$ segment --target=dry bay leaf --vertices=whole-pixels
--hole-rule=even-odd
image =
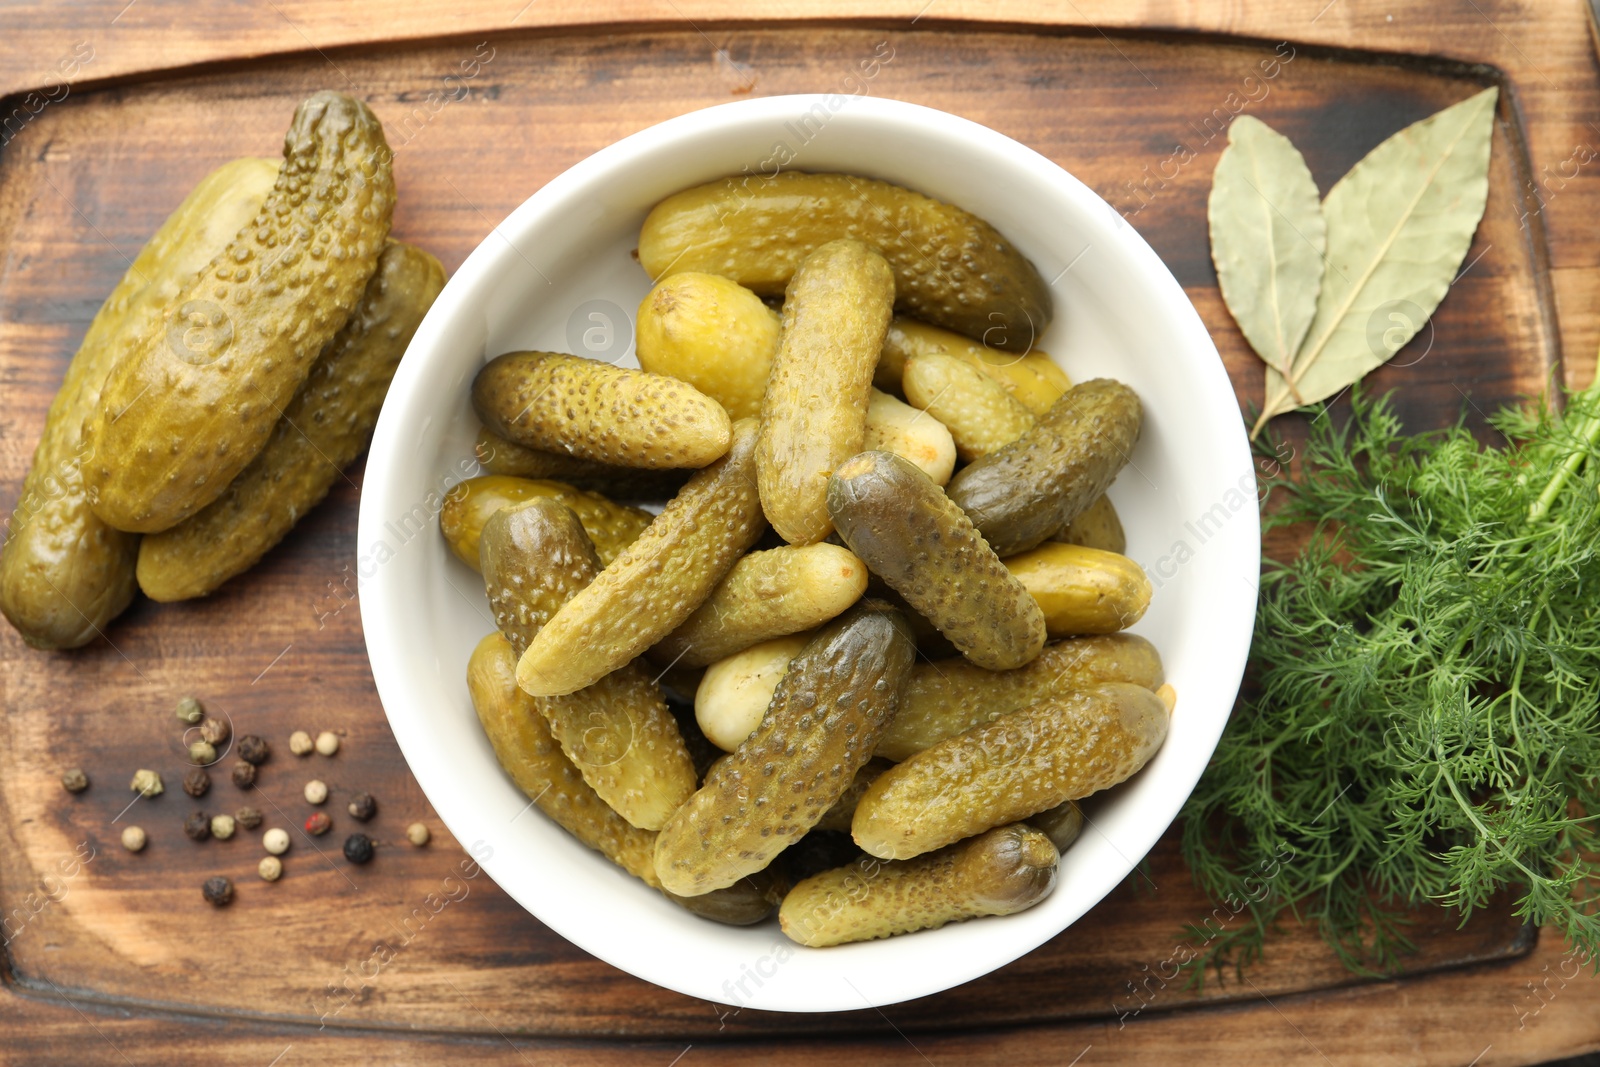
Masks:
[[[1229,142],[1216,167],[1207,208],[1211,250],[1223,299],[1249,343],[1264,362],[1281,375],[1287,373],[1315,315],[1327,235],[1318,190],[1303,157],[1289,140],[1252,116],[1236,118],[1229,128]]]
[[[1276,414],[1335,395],[1387,361],[1422,327],[1444,297],[1469,248],[1487,202],[1489,157],[1498,89],[1490,88],[1394,134],[1357,163],[1329,192],[1322,206],[1327,225],[1326,266],[1311,328],[1287,376],[1268,370],[1266,403],[1254,433]]]

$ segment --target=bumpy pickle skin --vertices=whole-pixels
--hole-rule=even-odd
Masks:
[[[888,862],[871,856],[801,881],[786,896],[778,914],[784,934],[802,945],[819,948],[934,928],[970,918],[1018,913],[1044,900],[1055,887],[1060,852],[1045,834],[1023,823],[993,829],[982,835],[915,859]]]
[[[440,528],[454,555],[475,570],[479,569],[479,545],[484,525],[500,509],[540,497],[557,500],[575,512],[598,553],[602,567],[608,565],[647,528],[653,516],[642,509],[616,503],[597,493],[587,492],[561,482],[499,475],[485,475],[465,480],[449,489],[440,512]]]
[[[855,810],[861,798],[875,779],[894,765],[890,761],[875,757],[860,768],[848,788],[812,828],[817,830],[849,833]]]
[[[89,506],[83,467],[94,456],[85,439],[86,421],[95,414],[107,378],[133,342],[157,326],[168,303],[227,246],[239,229],[255,217],[276,179],[278,166],[275,160],[243,158],[222,165],[203,178],[149,240],[94,317],[52,403],[0,551],[0,609],[30,647],[65,650],[85,645],[130,604],[135,591],[139,537],[110,527]]]
[[[657,283],[640,304],[637,317],[637,354],[641,369],[686,381],[723,405],[731,419],[759,416],[766,383],[778,345],[780,318],[754,293],[726,277],[695,272],[675,273]]]
[[[691,667],[706,666],[766,640],[812,629],[848,610],[866,590],[868,574],[865,564],[848,550],[828,543],[803,546],[785,546],[751,553],[740,559],[711,595],[685,622],[650,650],[651,659],[662,664],[675,663]]]
[[[907,363],[903,383],[908,403],[926,412],[948,428],[960,458],[967,463],[995,451],[1017,439],[1035,424],[1035,416],[997,383],[969,364],[951,356],[933,354],[914,358]]]
[[[306,381],[287,406],[265,448],[212,503],[174,528],[142,538],[137,568],[140,587],[152,600],[171,601],[203,596],[252,566],[324,498],[348,466],[368,445],[388,387],[408,344],[445,282],[444,270],[435,258],[418,248],[390,241],[360,301],[343,328],[327,346]]]
[[[885,392],[900,393],[903,388],[903,372],[907,361],[917,356],[932,354],[949,355],[968,363],[995,381],[1036,416],[1045,414],[1053,403],[1071,386],[1070,379],[1047,353],[1034,348],[1023,354],[1011,351],[998,351],[961,335],[912,319],[896,316],[888,329],[874,379],[875,386]]]
[[[685,190],[664,200],[649,213],[639,237],[639,261],[654,280],[672,272],[701,271],[728,277],[767,297],[781,293],[808,254],[829,241],[849,237],[859,239],[881,253],[893,269],[897,305],[906,313],[1000,348],[1025,352],[1049,325],[1052,309],[1051,293],[1035,268],[989,224],[963,210],[889,183],[843,174],[784,171],[774,176],[736,176]]]
[[[765,641],[735,654],[708,667],[695,693],[694,704],[696,721],[707,738],[725,752],[733,752],[759,725],[789,664],[809,642],[812,634],[797,634]]]
[[[1069,800],[1055,807],[1029,817],[1025,822],[1047,835],[1058,850],[1063,852],[1073,844],[1081,834],[1084,823],[1083,811],[1076,801]]]
[[[1049,638],[1118,632],[1133,625],[1142,617],[1152,597],[1152,585],[1140,565],[1120,554],[1079,546],[1048,542],[1026,552],[1007,558],[1003,564],[1042,608]]]
[[[974,529],[969,519],[921,472],[901,458],[885,452],[865,452],[850,459],[829,479],[828,508],[842,539],[871,569],[942,633],[967,658],[992,671],[1020,667],[1038,654],[1045,642],[1045,621],[1037,604]]]
[[[1154,690],[1163,684],[1164,676],[1159,653],[1149,641],[1136,635],[1120,633],[1111,635],[1077,638],[1049,644],[1034,661],[1019,669],[1000,672],[988,671],[960,658],[920,663],[914,668],[896,716],[879,743],[877,755],[895,761],[903,761],[945,739],[1029,705],[1085,687],[1118,681]]]
[[[946,490],[1002,558],[1033,548],[1066,526],[1102,496],[1129,459],[1142,428],[1142,406],[1134,391],[1110,379],[1094,379],[1071,388],[1032,429],[1008,445],[973,462],[954,476]]]
[[[664,887],[689,897],[714,890],[767,867],[777,855],[808,832],[848,789],[893,713],[915,655],[914,642],[899,613],[878,602],[866,601],[820,631],[790,666],[757,730],[734,751],[712,767],[703,786],[670,819],[657,840],[656,869]]]
[[[700,606],[765,529],[755,478],[756,421],[743,419],[733,427],[731,447],[723,458],[696,475],[630,546],[590,584],[561,609],[530,644],[518,667],[519,684],[534,695],[555,696],[581,689],[633,660],[684,622]]]
[[[273,189],[256,216],[174,299],[167,319],[146,333],[111,373],[88,432],[96,453],[83,472],[92,507],[102,520],[119,529],[148,534],[172,527],[215,500],[268,443],[284,407],[305,381],[324,346],[340,331],[365,289],[387,240],[394,199],[391,154],[379,122],[364,103],[339,93],[318,92],[299,105],[285,138],[284,158]]]
[[[931,414],[917,409],[884,392],[874,389],[869,400],[863,450],[892,452],[910,462],[941,487],[947,483],[953,472],[957,456],[955,443],[949,429]]]
[[[569,355],[541,352],[512,352],[494,358],[479,371],[472,386],[472,403],[481,421],[494,433],[526,447],[623,467],[657,469],[705,467],[728,451],[730,420],[721,405],[689,384],[674,378]]]
[[[894,293],[892,272],[881,256],[856,240],[836,240],[820,246],[801,262],[786,293],[780,342],[763,401],[756,465],[762,506],[774,529],[791,544],[821,542],[833,529],[826,505],[828,477],[839,465],[863,448],[873,369],[888,321]]]
[[[650,470],[614,466],[572,456],[536,450],[515,443],[481,427],[474,444],[474,454],[486,474],[554,481],[622,500],[656,500],[669,498],[677,492],[694,472],[687,469]]]
[[[1108,496],[1102,495],[1082,513],[1051,537],[1049,541],[1080,546],[1121,554],[1126,552],[1127,544],[1125,532],[1118,513]]]
[[[1151,690],[1124,683],[1110,683],[1067,693],[1015,711],[943,741],[895,766],[874,781],[857,805],[851,835],[865,852],[883,859],[907,859],[1117,785],[1140,770],[1166,739],[1169,712]]]
[[[589,785],[629,823],[647,829],[658,829],[673,810],[695,789],[694,766],[673,717],[643,665],[629,662],[582,690],[563,696],[536,699],[534,705],[547,719],[552,735]],[[552,498],[539,498],[495,513],[485,527],[480,549],[485,586],[498,625],[517,655],[574,593],[589,585],[600,570],[598,559],[576,515]]]

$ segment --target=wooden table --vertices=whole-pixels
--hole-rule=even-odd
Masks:
[[[1600,1047],[1600,988],[1551,935],[1523,928],[1502,904],[1457,931],[1441,912],[1423,916],[1405,976],[1354,984],[1309,931],[1289,927],[1256,969],[1212,977],[1202,993],[1148,984],[1149,969],[1210,908],[1188,883],[1169,833],[1145,872],[1048,945],[986,979],[924,1001],[827,1017],[760,1016],[669,994],[602,965],[553,935],[481,877],[465,878],[460,853],[405,770],[371,688],[349,576],[360,469],[259,568],[203,603],[133,608],[98,646],[45,656],[0,635],[0,914],[6,915],[0,1063],[365,1062],[626,1063],[773,1062],[1163,1063],[1184,1055],[1225,1063],[1525,1064]],[[1488,82],[1503,86],[1489,209],[1468,270],[1438,314],[1427,356],[1404,355],[1378,381],[1400,387],[1407,423],[1427,426],[1538,391],[1556,366],[1576,385],[1593,375],[1600,254],[1590,242],[1600,91],[1586,8],[1576,0],[1380,4],[1372,0],[974,2],[732,4],[716,0],[425,4],[182,4],[174,0],[53,3],[28,0],[0,15],[0,116],[13,115],[0,156],[0,500],[13,501],[61,367],[130,253],[199,175],[234,154],[270,154],[295,100],[314,88],[336,87],[370,100],[398,149],[396,235],[424,244],[453,269],[510,208],[563,168],[612,140],[674,114],[743,95],[829,90],[882,40],[895,52],[869,89],[971,115],[1045,152],[1105,194],[1168,260],[1211,329],[1243,401],[1259,396],[1261,374],[1219,301],[1205,248],[1203,202],[1226,118],[1247,108],[1301,142],[1323,188],[1381,137]],[[194,846],[175,831],[184,813],[171,700],[192,690],[278,746],[253,801],[281,822],[303,818],[299,781],[319,773],[342,799],[361,787],[379,794],[379,861],[357,869],[298,844],[285,880],[267,887],[250,876],[258,852],[242,840]],[[169,795],[135,812],[154,840],[139,858],[115,847],[128,773],[147,764],[168,769]],[[337,760],[301,765],[285,752],[288,730],[324,726],[345,734]],[[234,875],[241,898],[224,913],[199,902],[198,881],[217,870]],[[53,779],[76,762],[95,780],[88,793],[69,799]],[[1196,146],[1197,161],[1152,182],[1178,141]],[[400,832],[415,817],[434,826],[433,846],[409,850]],[[1295,60],[1260,93],[1259,63],[1287,48]],[[476,77],[451,83],[462,59],[493,54]],[[199,807],[244,803],[223,780]],[[375,941],[401,950],[366,974]],[[86,845],[95,857],[67,874],[60,864]]]

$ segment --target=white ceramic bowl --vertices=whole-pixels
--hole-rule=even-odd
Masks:
[[[390,389],[368,459],[358,532],[362,619],[374,677],[394,734],[421,786],[450,830],[500,886],[545,924],[591,953],[641,978],[710,1001],[769,1010],[830,1011],[889,1004],[959,985],[1025,954],[1072,924],[1122,880],[1174,819],[1212,752],[1235,698],[1250,639],[1260,557],[1252,463],[1232,389],[1209,335],[1178,283],[1142,238],[1094,193],[1047,158],[988,128],[920,105],[861,97],[791,96],[730,103],[669,120],[595,153],[529,197],[470,255],[426,317]],[[675,190],[773,163],[774,152],[792,153],[791,169],[853,172],[903,184],[983,216],[1014,242],[1052,284],[1057,320],[1038,342],[1077,380],[1110,375],[1136,388],[1146,407],[1142,441],[1111,493],[1129,533],[1129,554],[1144,565],[1158,588],[1138,631],[1158,645],[1179,698],[1167,744],[1136,778],[1086,805],[1091,822],[1064,856],[1054,895],[1030,911],[880,941],[818,950],[795,947],[773,923],[734,929],[695,918],[575,841],[539,813],[499,768],[471,707],[463,675],[470,650],[493,626],[479,577],[452,557],[436,527],[441,495],[451,484],[474,473],[469,383],[486,359],[512,349],[606,348],[632,364],[631,331],[598,299],[632,314],[650,283],[631,255],[648,208]]]

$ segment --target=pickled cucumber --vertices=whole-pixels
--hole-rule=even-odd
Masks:
[[[664,895],[675,903],[700,917],[726,925],[747,926],[763,921],[778,907],[789,889],[788,881],[775,870],[769,869],[756,872],[724,888],[698,896],[682,897],[663,890]]]
[[[823,872],[799,883],[786,896],[779,911],[780,925],[787,936],[805,946],[820,947],[887,937],[975,917],[1012,914],[1027,909],[1047,897],[1055,885],[1060,852],[1045,834],[1023,823],[1001,827],[934,853],[904,861],[886,861],[869,857],[843,868]]]
[[[1080,837],[1085,820],[1081,807],[1076,801],[1068,800],[1057,806],[1029,817],[1025,822],[1047,835],[1058,851],[1064,851]]]
[[[833,530],[826,505],[828,475],[862,448],[873,371],[889,316],[894,293],[892,272],[880,256],[858,241],[840,240],[821,245],[799,264],[785,298],[781,338],[763,402],[757,464],[761,504],[774,529],[790,543],[807,544],[822,540]]]
[[[726,453],[729,443],[729,419],[721,405],[687,383],[674,378],[569,355],[538,352],[512,352],[493,359],[479,371],[472,386],[472,403],[481,420],[494,433],[530,448],[621,466],[654,469],[703,467]]]
[[[1032,548],[1059,531],[1099,499],[1129,459],[1142,427],[1142,408],[1135,392],[1110,379],[1097,379],[1072,387],[1024,436],[962,469],[949,483],[947,495],[967,513],[978,530],[1002,558]]]
[[[574,511],[593,544],[603,566],[609,565],[652,522],[653,515],[639,508],[617,504],[596,493],[586,492],[559,482],[488,474],[463,481],[448,491],[440,512],[441,530],[454,555],[475,570],[479,569],[479,541],[484,524],[499,509],[537,498],[553,498]]]
[[[765,529],[755,481],[756,421],[742,420],[733,426],[731,447],[723,458],[696,474],[636,540],[588,586],[562,608],[530,644],[518,667],[519,684],[534,695],[559,695],[583,688],[634,659],[688,619]]]
[[[336,92],[319,92],[299,105],[285,139],[284,160],[274,187],[256,216],[204,270],[178,293],[164,322],[146,332],[110,373],[88,433],[95,455],[83,472],[91,506],[102,520],[119,529],[148,533],[170,528],[214,501],[267,444],[286,405],[305,382],[322,348],[339,332],[364,291],[385,246],[394,200],[390,153],[380,124],[364,103]]]
[[[928,412],[920,411],[881,391],[873,388],[868,406],[863,450],[892,452],[912,463],[938,485],[945,485],[952,474],[957,456],[955,443],[949,429]]]
[[[669,498],[679,490],[694,471],[686,469],[649,470],[614,466],[572,456],[536,450],[517,444],[482,427],[474,444],[474,453],[484,471],[490,474],[560,482],[581,489],[603,493],[612,498],[626,500],[656,500]]]
[[[255,216],[277,177],[277,161],[246,158],[226,163],[203,178],[149,240],[94,317],[52,403],[0,550],[0,609],[29,646],[47,649],[78,648],[91,640],[132,601],[138,537],[112,528],[91,511],[84,482],[84,466],[95,454],[85,440],[85,423],[92,417],[109,374],[131,344],[158,325],[168,302],[226,247],[238,230]]]
[[[962,654],[981,666],[997,670],[1019,667],[1035,657],[1045,644],[1045,623],[1041,610],[974,529],[969,519],[926,476],[902,459],[885,452],[866,452],[847,460],[829,481],[828,508],[843,541],[879,576],[940,630]]]
[[[814,174],[784,170],[774,176],[735,176],[680,192],[659,203],[646,218],[639,239],[639,260],[653,280],[674,272],[701,271],[728,277],[765,296],[781,293],[806,256],[827,242],[850,236],[878,250],[893,268],[897,304],[907,313],[1001,348],[1025,351],[1050,323],[1052,304],[1049,290],[1031,263],[986,222],[960,209],[889,183],[842,174]]]
[[[732,752],[757,728],[771,702],[773,694],[791,662],[809,642],[811,634],[797,634],[765,641],[746,649],[710,666],[706,671],[695,694],[694,704],[696,720],[707,739],[725,751]]]
[[[706,893],[766,867],[782,850],[809,831],[848,789],[893,713],[915,655],[912,638],[898,613],[875,601],[866,601],[820,631],[791,664],[757,730],[731,754],[713,766],[704,785],[670,819],[657,838],[656,871],[666,889],[685,896]]]
[[[846,790],[814,826],[815,830],[849,833],[855,810],[861,798],[872,783],[894,764],[887,760],[875,757],[862,766]]]
[[[876,755],[901,762],[944,739],[1031,704],[1081,688],[1109,682],[1126,682],[1154,690],[1164,682],[1159,652],[1147,640],[1134,634],[1119,634],[1079,638],[1048,644],[1038,657],[1021,669],[999,672],[985,670],[959,658],[919,663],[914,669],[895,718],[880,741]]]
[[[1025,587],[1043,611],[1048,635],[1052,638],[1080,635],[1113,633],[1134,625],[1143,615],[1152,598],[1152,585],[1140,566],[1125,556],[1092,548],[1049,542],[1003,561],[1007,570]]]
[[[786,546],[748,554],[739,560],[710,596],[685,622],[651,649],[651,658],[658,663],[706,666],[766,640],[815,628],[843,612],[859,599],[867,586],[867,569],[860,559],[847,550],[828,543],[803,546]]]
[[[969,462],[1011,443],[1032,427],[1035,421],[1033,414],[996,382],[969,364],[948,355],[931,354],[914,358],[906,363],[903,385],[909,404],[926,412],[948,428],[960,459]]]
[[[1116,785],[1136,773],[1159,748],[1167,733],[1168,713],[1160,699],[1148,689],[1124,683],[1107,683],[1044,700],[949,738],[899,764],[875,780],[858,804],[851,828],[854,839],[868,854],[885,859],[907,859]]]
[[[1054,542],[1077,545],[1122,554],[1126,552],[1127,541],[1120,517],[1108,496],[1103,495],[1049,539]]]
[[[1070,380],[1050,356],[1037,348],[1022,354],[992,349],[961,335],[911,319],[895,316],[888,329],[874,380],[879,389],[893,393],[902,392],[904,366],[909,359],[926,354],[946,354],[966,362],[994,380],[1036,416],[1043,415],[1070,386]]]
[[[328,493],[350,463],[367,447],[390,382],[413,334],[445,283],[444,269],[434,257],[412,246],[390,241],[356,310],[319,358],[305,384],[288,404],[265,448],[213,503],[171,529],[142,538],[136,571],[141,589],[155,601],[171,601],[206,595],[232,577],[250,568]]]
[[[579,691],[534,701],[566,756],[575,764],[588,784],[629,823],[656,830],[697,785],[693,764],[673,717],[643,664],[627,663]],[[538,498],[495,513],[485,525],[480,550],[485,585],[499,628],[519,654],[571,597],[591,583],[600,570],[599,561],[575,513],[551,498]]]
[[[759,416],[766,383],[778,345],[780,318],[754,293],[726,277],[695,272],[674,273],[658,283],[640,304],[637,319],[637,355],[641,369],[682,379],[720,403],[732,419]]]

